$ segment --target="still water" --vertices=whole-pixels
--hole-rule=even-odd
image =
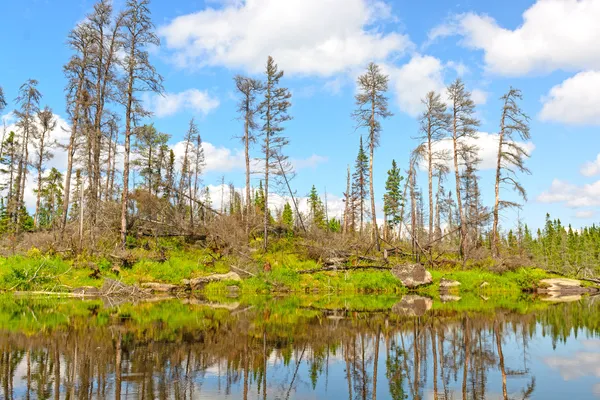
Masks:
[[[526,297],[506,299],[466,298],[444,303],[416,297],[345,297],[336,296],[232,299],[181,299],[117,305],[97,300],[90,301],[0,297],[0,399],[420,399],[583,399],[600,398],[600,300],[592,298],[568,303],[554,304]]]

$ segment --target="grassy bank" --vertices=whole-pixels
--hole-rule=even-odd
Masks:
[[[0,260],[0,291],[40,291],[67,292],[82,286],[101,287],[105,278],[120,280],[127,284],[138,285],[148,282],[154,282],[180,285],[183,281],[213,274],[230,272],[232,266],[242,266],[253,273],[240,282],[226,281],[210,283],[203,290],[208,293],[226,292],[228,286],[237,285],[242,293],[248,294],[282,292],[305,293],[363,293],[402,294],[408,291],[388,270],[333,271],[310,273],[300,273],[304,270],[317,269],[323,265],[305,253],[293,239],[283,239],[273,245],[269,252],[255,250],[244,258],[216,253],[210,250],[174,241],[150,244],[146,243],[129,250],[120,260],[117,256],[96,256],[81,254],[72,257],[56,254],[43,254],[34,248],[26,254],[7,257]],[[474,293],[484,295],[495,293],[518,293],[535,290],[540,280],[553,276],[542,270],[530,267],[518,267],[508,271],[498,272],[488,265],[493,265],[485,260],[477,264],[471,264],[465,269],[455,263],[440,269],[431,269],[433,283],[417,290],[434,298],[439,296],[439,284],[442,279],[456,280],[461,283],[460,287],[451,289],[453,293]],[[388,265],[396,265],[411,261],[405,257],[391,257]],[[366,263],[359,257],[347,259],[346,265],[360,266]],[[263,265],[269,265],[271,270],[265,273]]]

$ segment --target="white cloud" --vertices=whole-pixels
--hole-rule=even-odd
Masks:
[[[205,115],[217,108],[220,103],[216,97],[212,97],[207,91],[201,91],[197,89],[189,89],[182,92],[176,93],[166,93],[162,95],[157,94],[153,95],[146,94],[144,100],[148,109],[154,112],[157,117],[165,117],[173,115],[183,110],[186,110]]]
[[[222,199],[225,206],[230,202],[230,190],[228,185],[207,185],[209,190],[213,208],[220,209]],[[344,207],[344,203],[342,198],[329,193],[327,195],[327,210],[329,219],[335,217],[339,218],[343,215]],[[269,197],[269,207],[273,212],[282,209],[287,201],[293,206],[292,198],[270,190]],[[309,212],[308,196],[300,196],[295,197],[300,213],[306,216]],[[245,187],[236,187],[234,190],[241,194],[243,199],[245,196]],[[324,203],[325,197],[323,191],[318,191]],[[256,190],[257,186],[251,189]]]
[[[540,194],[537,199],[539,202],[546,203],[563,203],[568,207],[574,208],[589,207],[596,207],[600,206],[600,180],[590,184],[585,184],[580,186],[556,179],[555,179],[548,190]]]
[[[304,159],[291,159],[290,161],[295,170],[298,170],[308,168],[315,169],[319,164],[326,163],[329,158],[314,154],[309,157]]]
[[[587,162],[583,164],[580,170],[581,174],[587,177],[591,177],[600,174],[600,154],[598,154],[598,155],[594,161]]]
[[[235,170],[239,170],[245,167],[245,159],[243,151],[239,149],[232,149],[222,146],[216,146],[209,142],[203,142],[202,144],[204,152],[206,165],[204,171],[207,172],[229,172]],[[176,156],[177,164],[182,159],[185,152],[185,141],[181,141],[171,146]]]
[[[523,23],[514,30],[503,28],[490,16],[468,13],[456,16],[453,21],[435,28],[429,33],[429,41],[441,37],[460,33],[464,38],[464,44],[471,48],[483,50],[486,66],[491,72],[503,75],[516,76],[536,72],[549,72],[555,70],[573,70],[600,69],[600,52],[596,51],[600,37],[600,26],[597,22],[600,15],[600,2],[596,0],[539,0],[523,13]]]
[[[580,210],[582,211],[577,211],[575,214],[575,218],[582,219],[588,219],[594,217],[596,214],[597,213],[593,210]]]
[[[458,76],[462,76],[469,72],[469,68],[462,62],[461,62],[450,61],[446,63],[446,67],[454,69]]]
[[[441,93],[445,92],[445,87],[443,79],[443,66],[439,59],[426,55],[414,55],[409,62],[399,67],[394,67],[386,66],[385,71],[390,75],[391,85],[396,97],[397,102],[401,110],[411,116],[416,117],[423,111],[423,105],[421,101],[429,91],[435,91]]]
[[[489,93],[484,91],[480,89],[473,89],[471,93],[471,97],[475,104],[479,105],[483,105],[486,104]]]
[[[211,8],[178,17],[166,25],[159,27],[159,31],[176,64],[182,67],[223,66],[230,68],[238,68],[255,73],[263,70],[267,56],[272,55],[286,73],[327,76],[361,66],[370,61],[379,61],[404,52],[412,46],[407,36],[393,32],[384,34],[377,24],[391,17],[390,7],[380,0],[245,0],[216,9]]]
[[[558,355],[544,358],[544,361],[548,366],[559,371],[564,380],[571,380],[586,377],[600,378],[600,353],[585,351],[579,351],[569,356],[560,356]]]
[[[498,145],[499,135],[497,134],[483,132],[479,132],[477,139],[466,138],[465,143],[471,145],[476,145],[479,149],[478,156],[482,159],[478,167],[482,170],[496,169],[497,165]],[[434,145],[434,151],[446,151],[451,154],[453,147],[453,142],[449,137]],[[535,149],[535,145],[531,142],[514,142],[524,148],[529,155]],[[452,161],[448,161],[448,166],[454,169]]]
[[[577,74],[558,85],[554,86],[546,97],[542,99],[544,104],[539,116],[542,120],[560,122],[570,124],[585,124],[600,125],[600,71],[585,71]]]

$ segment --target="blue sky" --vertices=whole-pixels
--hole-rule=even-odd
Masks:
[[[369,61],[377,61],[390,76],[390,106],[395,115],[384,123],[381,144],[375,155],[376,197],[381,200],[386,172],[394,158],[405,169],[410,151],[416,144],[420,100],[428,90],[439,90],[460,75],[478,103],[477,112],[482,122],[482,190],[486,204],[491,204],[494,187],[491,167],[500,109],[499,97],[512,85],[523,91],[522,107],[531,117],[530,168],[533,175],[521,177],[530,197],[519,215],[533,227],[542,226],[546,211],[575,227],[599,221],[600,191],[600,53],[597,48],[600,38],[600,0],[552,0],[496,2],[469,1],[453,2],[439,0],[426,2],[366,0],[248,0],[169,1],[153,0],[151,8],[163,46],[152,50],[152,60],[165,79],[165,97],[146,96],[147,106],[155,111],[153,120],[158,129],[172,135],[171,145],[180,141],[190,118],[195,116],[207,146],[208,163],[204,183],[218,186],[222,175],[237,186],[243,186],[241,145],[235,138],[244,128],[236,118],[233,76],[237,73],[259,76],[268,55],[272,55],[286,74],[282,82],[293,91],[291,115],[295,118],[285,125],[291,144],[286,151],[298,169],[293,185],[304,196],[314,183],[319,191],[328,190],[331,209],[340,210],[347,165],[354,162],[361,131],[356,131],[350,115],[354,108],[355,79]],[[28,78],[37,78],[44,101],[61,117],[66,119],[62,68],[71,54],[65,43],[69,31],[91,11],[93,0],[21,0],[2,2],[0,83],[10,101],[16,97],[18,87]],[[507,212],[502,224],[508,229],[515,224],[516,212]],[[125,0],[114,0],[115,8],[120,8]],[[55,162],[60,168],[61,156]]]

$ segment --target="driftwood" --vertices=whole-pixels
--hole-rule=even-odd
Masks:
[[[105,278],[104,283],[100,291],[100,296],[111,297],[131,297],[135,298],[146,297],[150,295],[150,293],[148,290],[140,289],[139,287],[127,285],[122,282],[108,278]]]
[[[381,270],[391,270],[392,268],[388,266],[378,266],[374,265],[362,266],[344,266],[335,265],[329,266],[314,269],[304,270],[297,271],[297,273],[302,274],[310,274],[319,272],[334,271],[362,270],[372,269]]]

